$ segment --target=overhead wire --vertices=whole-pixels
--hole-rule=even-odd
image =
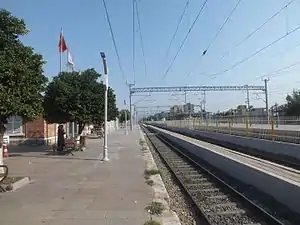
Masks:
[[[279,15],[288,7],[294,2],[298,0],[292,0],[290,1],[277,11],[270,17],[255,29],[247,35],[239,42],[228,51],[221,56],[221,59],[225,58],[230,52],[231,51],[237,48],[245,42],[251,37],[255,34],[267,24],[272,20]]]
[[[202,52],[200,60],[207,54],[207,52],[211,46],[216,40],[217,38],[220,34],[227,23],[232,16],[233,14],[234,13],[241,2],[241,0],[238,0],[234,7],[232,9],[227,17],[212,40],[208,45],[206,49]],[[189,77],[193,70],[189,70],[191,71],[187,74],[187,77]],[[197,65],[199,62],[198,60]]]
[[[201,14],[208,1],[209,0],[205,0],[200,9],[197,15],[189,29],[184,39],[176,53],[167,69],[166,70],[163,75],[163,78],[161,79],[164,79],[170,70],[179,54],[181,51],[189,35],[193,29]]]
[[[103,0],[103,2],[105,10],[106,16],[110,31],[113,42],[114,47],[117,57],[118,65],[121,72],[123,78],[127,86],[128,83],[122,66],[120,57],[116,43],[115,37],[113,31],[110,19],[108,12],[108,11],[105,0]]]
[[[136,4],[136,10],[138,25],[139,35],[140,37],[141,47],[143,58],[144,67],[145,77],[147,77],[147,69],[146,60],[144,47],[143,40],[142,32],[141,27],[140,17],[139,13],[139,9],[137,4],[138,4],[136,0],[134,0]]]
[[[178,22],[174,33],[173,34],[167,50],[165,56],[166,60],[168,58],[171,47],[173,43],[178,32],[179,28],[181,24],[185,14],[188,8],[189,4],[189,0],[187,0],[187,1],[181,14],[180,18]]]
[[[298,65],[300,65],[300,61],[297,61],[293,63],[286,66],[280,68],[272,72],[264,74],[264,75],[257,77],[258,78],[262,78],[267,76],[270,77],[274,77],[281,73],[283,71],[289,69]]]
[[[257,55],[261,52],[272,46],[278,42],[282,40],[288,36],[299,30],[300,30],[300,25],[295,28],[282,36],[273,41],[267,45],[261,48],[255,52],[246,57],[239,61],[235,63],[229,67],[219,72],[210,74],[206,74],[206,76],[217,76],[225,73],[231,70],[241,64],[247,61]]]

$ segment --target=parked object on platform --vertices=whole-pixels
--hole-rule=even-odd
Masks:
[[[7,144],[3,144],[3,148],[2,146],[3,152],[3,157],[9,157],[8,149],[8,145]]]

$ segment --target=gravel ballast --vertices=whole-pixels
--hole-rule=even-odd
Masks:
[[[146,138],[147,143],[152,154],[154,160],[159,170],[166,188],[170,197],[170,209],[175,212],[178,216],[180,220],[182,225],[194,225],[198,224],[195,219],[196,218],[192,205],[191,200],[187,199],[186,194],[185,194],[177,180],[173,177],[168,168],[161,159],[159,155],[152,146],[148,139]]]

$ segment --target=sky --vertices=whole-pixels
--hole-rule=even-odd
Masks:
[[[35,51],[43,55],[47,62],[44,69],[45,75],[51,79],[59,73],[59,56],[58,47],[59,33],[62,26],[64,36],[78,70],[94,68],[101,74],[103,70],[100,52],[105,51],[109,70],[109,85],[115,90],[118,108],[124,108],[124,99],[128,102],[129,94],[127,83],[135,83],[135,87],[170,86],[201,85],[264,85],[261,76],[270,78],[268,84],[270,106],[276,102],[280,104],[284,103],[286,95],[299,87],[300,79],[298,72],[300,68],[300,30],[292,31],[300,25],[300,0],[296,0],[288,7],[247,40],[236,48],[237,44],[291,0],[242,0],[213,43],[212,41],[238,0],[209,0],[189,34],[184,46],[163,80],[163,76],[179,48],[202,5],[205,0],[190,0],[188,7],[168,55],[167,50],[187,0],[137,0],[137,4],[146,63],[144,63],[136,13],[135,14],[135,28],[133,33],[133,13],[132,0],[106,0],[107,7],[125,79],[120,71],[102,0],[94,0],[84,1],[76,0],[52,1],[28,0],[1,0],[0,7],[11,11],[13,15],[24,19],[31,32],[21,40],[26,44],[33,47]],[[160,106],[170,106],[176,104],[182,104],[184,100],[182,93],[143,93],[133,96],[133,102],[140,111],[149,111],[161,110]],[[206,92],[206,107],[208,111],[226,110],[245,103],[246,92]],[[263,92],[250,92],[250,104],[256,107],[264,107]],[[249,59],[232,68],[233,65],[283,36],[282,39]],[[201,100],[201,93],[187,93],[187,101],[198,105]],[[135,43],[135,60],[133,60],[133,43]],[[203,51],[211,44],[206,54],[202,56]],[[281,69],[293,64],[296,65],[287,69]],[[218,76],[208,76],[217,72]],[[280,73],[273,73],[280,69]],[[66,64],[66,55],[63,60]]]

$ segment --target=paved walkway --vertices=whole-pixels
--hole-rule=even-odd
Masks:
[[[47,155],[43,152],[36,152],[26,153],[10,158],[5,163],[10,167],[10,174],[30,176],[35,182],[13,192],[0,195],[0,224],[6,225],[19,225],[23,224],[38,225],[42,224],[53,225],[141,225],[149,218],[144,208],[152,199],[152,191],[145,183],[143,178],[144,164],[139,147],[139,133],[137,129],[127,136],[124,135],[124,131],[119,131],[109,136],[109,153],[110,161],[104,163],[99,160],[102,155],[102,142],[98,139],[88,140],[88,150],[85,152],[78,152],[73,156],[51,156]]]

